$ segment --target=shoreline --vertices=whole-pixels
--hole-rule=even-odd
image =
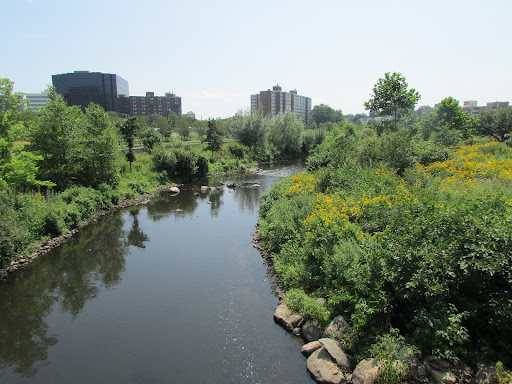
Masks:
[[[82,229],[90,224],[95,222],[102,217],[122,209],[138,205],[146,205],[149,203],[149,199],[164,191],[168,191],[170,188],[180,186],[177,184],[170,185],[164,185],[157,187],[154,191],[131,198],[125,200],[118,204],[113,206],[106,210],[101,210],[86,221],[80,223],[73,229],[65,233],[51,239],[45,242],[40,243],[32,252],[27,255],[20,255],[18,259],[10,261],[7,265],[0,269],[0,283],[6,283],[12,273],[22,269],[50,251],[51,250],[59,246],[79,232]]]

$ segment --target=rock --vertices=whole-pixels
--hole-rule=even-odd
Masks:
[[[343,373],[331,357],[325,348],[320,348],[312,353],[307,360],[307,367],[308,371],[317,383],[330,384],[336,384],[345,383],[346,381]]]
[[[309,320],[307,320],[304,324],[301,329],[301,335],[303,339],[307,342],[311,342],[319,339],[322,335],[322,330],[321,330],[317,321]]]
[[[256,183],[251,186],[254,188],[259,188],[260,186],[261,185]]]
[[[313,341],[302,346],[301,351],[301,352],[304,356],[308,357],[315,351],[321,348],[323,348],[321,343],[318,341]]]
[[[212,186],[208,188],[210,189],[209,190],[212,192],[216,190],[216,187]]]
[[[342,348],[340,343],[336,340],[328,338],[323,338],[318,340],[321,344],[327,351],[344,373],[351,370],[351,369],[349,360],[347,356],[344,352]]]
[[[372,384],[376,382],[378,378],[380,367],[374,359],[367,359],[361,361],[356,367],[352,375],[349,379],[353,384]]]
[[[326,338],[332,338],[336,336],[334,335],[341,334],[345,334],[349,332],[350,331],[350,327],[349,325],[342,316],[336,316],[331,322],[325,331],[324,330],[323,337]]]
[[[292,333],[293,329],[301,326],[304,320],[301,316],[297,314],[290,311],[287,306],[283,303],[278,305],[274,314],[274,321],[286,330],[286,331]]]
[[[180,189],[177,187],[169,187],[168,192],[172,194],[178,194],[180,193]]]
[[[452,370],[452,367],[450,363],[441,359],[430,357],[425,362],[425,366],[428,372],[437,384],[449,384],[456,383],[457,379],[455,375]]]
[[[237,186],[238,185],[233,182],[228,182],[226,185],[228,188],[235,189]]]
[[[319,298],[316,300],[316,304],[320,307],[326,307],[327,305],[327,300],[324,298]]]
[[[197,197],[198,196],[200,196],[200,193],[198,192],[194,192],[194,194],[193,195]]]
[[[209,201],[206,203],[211,205],[212,203],[212,201]]]
[[[200,188],[200,192],[203,193],[203,194],[208,192],[209,188],[208,186],[201,186]]]
[[[495,380],[496,370],[496,366],[494,365],[480,363],[478,364],[477,365],[477,372],[475,376],[474,381],[476,384],[487,384],[491,383],[494,378]]]

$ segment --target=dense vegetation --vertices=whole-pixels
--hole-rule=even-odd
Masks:
[[[99,106],[92,104],[84,111],[75,106],[67,106],[63,98],[53,88],[49,90],[50,103],[37,114],[24,110],[25,102],[21,94],[12,92],[13,84],[7,79],[0,80],[0,268],[29,252],[42,242],[65,233],[86,222],[97,213],[130,198],[153,191],[160,185],[203,179],[208,175],[238,172],[255,165],[260,160],[270,160],[275,158],[301,156],[320,142],[324,136],[314,131],[304,132],[304,124],[291,113],[265,119],[260,114],[241,113],[232,119],[200,121],[171,113],[167,118],[157,115],[141,117],[122,118],[111,112],[107,113]],[[259,121],[257,141],[253,142],[244,139],[254,134],[251,124],[252,119]],[[231,132],[236,141],[228,140]]]
[[[338,315],[343,315],[351,325],[351,333],[340,335],[340,340],[355,357],[382,356],[393,359],[408,345],[424,357],[432,355],[454,361],[461,360],[474,363],[486,359],[511,365],[512,314],[512,150],[504,142],[512,131],[512,126],[504,116],[512,116],[512,108],[484,115],[483,123],[464,114],[456,100],[449,97],[438,104],[434,111],[422,119],[391,109],[393,118],[371,128],[341,123],[308,158],[308,171],[280,181],[261,199],[259,231],[264,245],[271,253],[275,269],[287,291],[286,300],[291,307],[323,324]],[[317,306],[317,297],[327,298],[327,307]],[[498,131],[491,139],[482,137]]]

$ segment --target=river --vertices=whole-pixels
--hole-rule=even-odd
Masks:
[[[148,206],[137,206],[103,217],[60,246],[13,275],[0,288],[0,383],[313,383],[306,369],[306,361],[300,352],[301,341],[287,333],[273,322],[273,314],[278,300],[273,292],[262,258],[252,244],[252,234],[255,230],[259,197],[277,180],[299,169],[295,164],[282,168],[228,178],[212,178],[207,181],[216,191],[194,196],[204,182],[184,185],[180,194],[174,197],[164,193],[153,198]],[[218,184],[222,181],[234,181],[242,186],[233,191]]]

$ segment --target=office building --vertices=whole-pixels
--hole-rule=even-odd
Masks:
[[[29,102],[26,109],[30,110],[34,112],[39,112],[41,108],[45,107],[47,104],[49,99],[48,95],[48,91],[47,90],[39,93],[27,93],[26,92],[25,97]]]
[[[262,91],[258,94],[251,95],[251,110],[254,111],[261,110],[264,115],[272,114],[273,115],[290,110],[300,117],[307,123],[312,106],[311,98],[303,96],[297,94],[297,90],[292,90],[288,92],[283,92],[281,86],[277,85],[270,90]]]
[[[119,109],[119,96],[129,96],[129,86],[127,81],[118,75],[95,72],[83,71],[76,71],[72,73],[60,74],[52,76],[52,81],[57,93],[62,95],[69,105],[76,105],[81,107],[84,112],[91,102],[100,105],[107,111],[121,112]]]
[[[174,112],[181,116],[182,111],[181,106],[181,97],[177,96],[173,93],[168,92],[163,96],[155,96],[153,92],[146,92],[146,96],[129,96],[129,114],[132,116],[145,116],[153,114],[158,114],[164,116],[168,116],[170,112]]]
[[[509,106],[509,102],[490,102],[485,106],[477,106],[478,102],[474,100],[464,101],[462,110],[466,112],[471,116],[479,116],[482,110],[490,110],[497,111],[498,109],[505,108]]]

